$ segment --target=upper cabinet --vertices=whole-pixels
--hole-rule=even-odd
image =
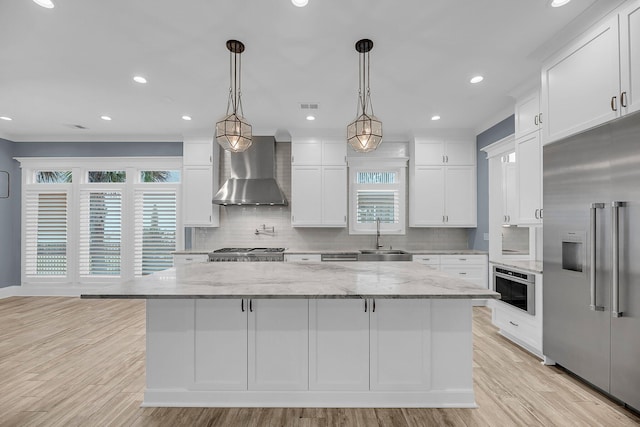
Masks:
[[[182,177],[183,193],[183,226],[188,227],[219,227],[219,207],[212,203],[214,192],[218,190],[218,171],[219,147],[210,137],[185,139],[183,143],[183,173]]]
[[[411,227],[473,227],[477,226],[476,179],[476,145],[473,137],[417,137],[410,144],[411,155],[409,185],[409,219]]]
[[[628,3],[615,14],[606,19],[543,64],[542,75],[542,101],[544,124],[543,139],[545,144],[588,129],[639,109],[640,101],[633,96],[640,96],[640,0]]]
[[[517,183],[517,169],[516,156],[515,152],[511,152],[500,157],[501,163],[501,180],[502,216],[502,223],[506,225],[517,224],[519,218],[518,217],[517,210],[519,201]]]
[[[291,221],[293,227],[347,227],[347,168],[346,164],[347,142],[342,140],[316,139],[292,139],[292,180]]]
[[[534,225],[542,223],[542,147],[540,137],[540,132],[533,132],[528,135],[516,139],[516,158],[517,206],[518,219],[516,223],[519,225]]]
[[[518,138],[540,129],[542,124],[542,114],[540,110],[540,100],[539,91],[535,89],[535,91],[519,99],[515,106],[515,137]]]

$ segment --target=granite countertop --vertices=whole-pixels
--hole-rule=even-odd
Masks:
[[[542,274],[543,272],[543,261],[525,260],[518,260],[500,259],[498,260],[490,260],[491,263],[507,267],[511,267],[535,273]]]
[[[487,255],[489,252],[477,250],[463,249],[454,250],[414,249],[409,250],[401,248],[395,248],[412,254],[419,255]],[[284,253],[287,254],[348,254],[359,253],[361,249],[331,249],[321,250],[315,249],[311,250],[305,249],[299,249],[295,248],[291,249],[287,248]],[[193,249],[191,250],[180,250],[172,252],[172,254],[182,255],[197,254],[207,254],[213,251],[213,249],[206,250],[204,249]]]
[[[431,269],[421,264],[408,262],[312,262],[306,263],[254,262],[250,263],[197,263],[182,265],[116,285],[109,285],[96,289],[84,291],[81,298],[130,298],[134,299],[161,298],[431,298],[448,299],[499,298],[499,294],[468,282]]]

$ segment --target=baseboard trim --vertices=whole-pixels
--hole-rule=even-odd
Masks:
[[[6,287],[0,288],[0,299],[7,298],[20,295],[20,286],[10,286]]]

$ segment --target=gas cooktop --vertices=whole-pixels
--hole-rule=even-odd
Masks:
[[[224,248],[213,251],[209,255],[209,261],[215,262],[226,261],[284,261],[284,254],[285,248]]]
[[[256,253],[260,252],[271,253],[277,253],[284,252],[286,248],[222,248],[217,250],[213,251],[213,253]]]

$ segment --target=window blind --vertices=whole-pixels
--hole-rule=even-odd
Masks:
[[[68,204],[66,192],[49,192],[27,191],[25,197],[25,276],[52,276],[63,277],[67,275],[67,248],[68,226]]]
[[[356,195],[357,199],[357,223],[361,224],[368,223],[374,223],[378,217],[382,223],[399,223],[400,210],[399,195],[397,190],[358,190]]]
[[[173,257],[171,252],[176,250],[177,197],[175,191],[147,191],[141,190],[136,192],[135,201],[136,222],[135,233],[135,275],[140,276],[163,270],[173,266]]]
[[[80,201],[80,222],[81,226],[79,246],[80,252],[80,276],[120,276],[121,272],[122,209],[122,193],[118,191],[82,191]]]

